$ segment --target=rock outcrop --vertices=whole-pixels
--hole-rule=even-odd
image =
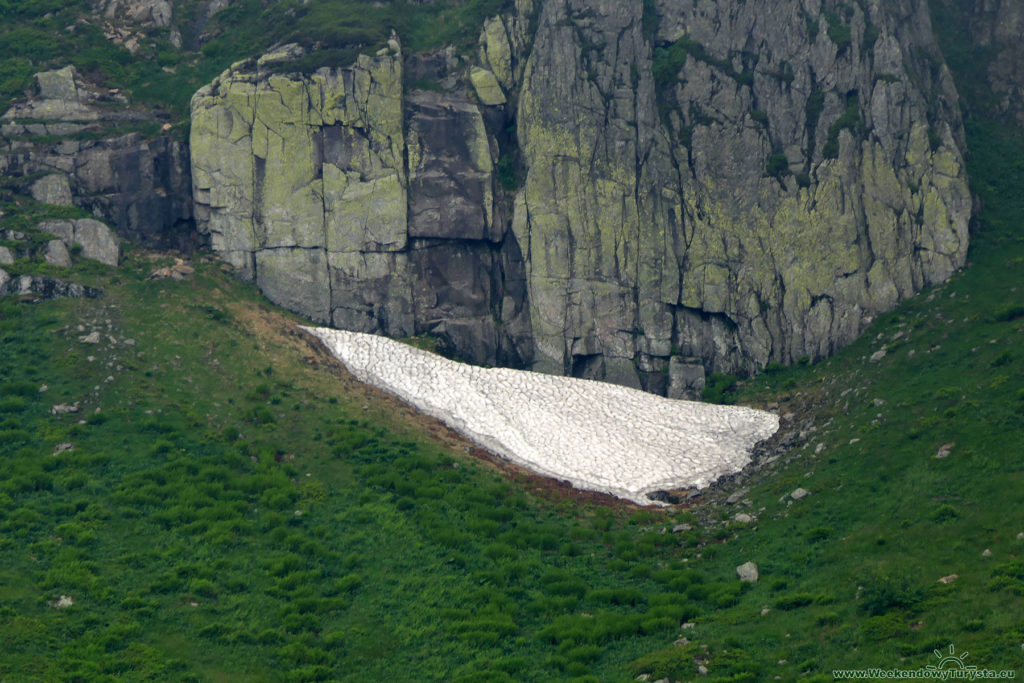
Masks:
[[[280,75],[269,70],[291,50],[262,57],[258,63],[238,64],[193,97],[191,142],[196,215],[199,229],[208,234],[212,245],[245,278],[254,279],[271,299],[321,322],[356,331],[402,336],[433,334],[445,338],[451,352],[481,363],[521,364],[528,355],[515,335],[524,310],[521,262],[513,240],[506,240],[506,219],[495,206],[493,170],[496,156],[479,107],[465,95],[403,90],[403,59],[397,41],[392,46],[345,69],[321,69],[312,75]]]
[[[163,121],[154,114],[131,108],[120,93],[93,86],[82,79],[74,68],[70,66],[36,75],[36,96],[12,106],[0,119],[0,174],[31,179],[25,189],[38,201],[60,205],[74,205],[87,210],[116,228],[120,236],[149,245],[182,248],[190,245],[194,234],[187,148],[171,131],[159,132]]]
[[[173,7],[171,0],[103,0],[102,5],[104,18],[121,23],[130,22],[148,27],[166,27],[170,25]]]
[[[11,276],[4,270],[0,268],[0,296],[7,295],[16,295],[32,301],[42,301],[65,297],[86,298],[95,298],[103,296],[103,291],[93,287],[46,276],[24,274],[19,276]]]
[[[517,126],[529,174],[517,201],[514,233],[526,250],[537,367],[555,371],[627,379],[635,362],[644,386],[656,388],[666,360],[674,355],[699,357],[710,371],[732,371],[826,355],[853,340],[873,316],[923,287],[943,280],[965,261],[971,203],[959,150],[962,135],[953,86],[932,38],[924,4],[907,2],[868,4],[698,2],[657,4],[657,29],[645,39],[642,3],[544,2],[521,85]]]
[[[955,271],[965,262],[971,204],[962,159],[963,136],[955,90],[932,34],[926,3],[914,0],[883,3],[785,0],[770,4],[704,0],[691,3],[594,0],[518,0],[514,14],[491,18],[481,32],[479,53],[468,63],[452,53],[403,59],[397,43],[348,67],[285,75],[290,49],[235,66],[193,98],[192,163],[197,222],[223,256],[277,302],[345,329],[393,335],[434,334],[461,358],[605,380],[684,397],[698,393],[707,372],[747,372],[773,362],[821,358],[853,340],[874,316]]]
[[[59,237],[63,244],[68,247],[75,245],[81,248],[81,255],[86,258],[92,259],[114,267],[118,265],[120,249],[117,237],[112,230],[104,224],[94,219],[79,219],[75,220],[56,220],[44,221],[37,226],[38,229]]]

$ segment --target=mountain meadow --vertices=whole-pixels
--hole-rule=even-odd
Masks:
[[[769,409],[783,416],[782,428],[747,471],[669,506],[644,508],[571,488],[504,464],[445,427],[355,379],[299,326],[308,321],[269,302],[252,283],[240,281],[211,251],[168,252],[125,241],[117,268],[84,259],[72,247],[69,269],[44,262],[40,220],[87,218],[83,210],[39,203],[23,192],[24,178],[0,177],[0,245],[26,254],[3,268],[10,276],[43,275],[102,290],[99,296],[51,299],[27,294],[0,299],[0,681],[658,681],[832,681],[837,669],[917,669],[936,665],[951,646],[978,669],[1024,671],[1024,139],[1019,128],[991,111],[978,55],[945,3],[932,7],[940,43],[963,97],[967,173],[978,204],[966,266],[943,284],[925,289],[874,320],[858,340],[825,360],[769,365],[754,377],[710,374],[703,399]],[[397,26],[409,51],[475,41],[479,24],[508,2],[234,2],[194,32],[202,3],[176,4],[184,49],[154,36],[133,55],[106,39],[96,24],[64,32],[92,2],[0,0],[0,110],[26,90],[34,72],[72,62],[156,109],[184,135],[190,94],[234,61],[299,36],[322,44],[310,62],[344,62],[383,43]],[[740,581],[737,566],[756,562],[758,581]]]

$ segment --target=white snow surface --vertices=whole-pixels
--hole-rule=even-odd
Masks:
[[[332,329],[303,327],[320,339],[356,378],[392,394],[446,424],[483,447],[519,465],[546,476],[568,481],[577,488],[604,492],[644,505],[658,504],[646,495],[657,490],[705,487],[723,475],[739,472],[750,460],[752,446],[776,432],[780,423],[776,414],[748,408],[669,399],[621,386],[595,381],[501,368],[485,368],[459,363],[385,337]]]

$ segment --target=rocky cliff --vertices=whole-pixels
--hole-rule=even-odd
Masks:
[[[13,106],[0,117],[0,174],[11,177],[38,201],[56,205],[77,206],[112,224],[122,236],[149,245],[185,247],[193,244],[192,208],[188,153],[183,141],[175,137],[164,120],[145,110],[129,107],[126,98],[117,91],[98,87],[83,80],[73,66],[36,74],[34,96]]]
[[[347,68],[325,68],[307,76],[273,74],[270,69],[289,52],[263,56],[257,63],[237,65],[194,96],[191,140],[196,215],[200,229],[209,232],[212,245],[247,278],[253,278],[270,298],[321,322],[352,330],[402,336],[429,333],[443,337],[451,351],[481,363],[522,364],[528,359],[528,339],[514,339],[523,311],[522,265],[513,239],[506,239],[508,221],[496,205],[493,172],[496,154],[479,107],[466,93],[404,92],[403,58],[397,41],[390,47]]]
[[[933,38],[926,3],[915,0],[835,2],[785,0],[769,5],[734,1],[518,0],[515,12],[486,22],[477,55],[403,56],[397,37],[374,56],[307,74],[288,73],[289,49],[235,66],[194,97],[191,146],[196,220],[218,251],[277,302],[337,327],[393,335],[434,334],[462,358],[607,380],[678,396],[699,389],[705,372],[750,371],[769,363],[822,358],[855,338],[871,318],[922,288],[946,278],[965,261],[971,205],[961,155],[963,139],[955,89]]]

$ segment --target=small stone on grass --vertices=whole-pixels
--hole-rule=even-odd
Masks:
[[[805,489],[799,487],[790,493],[790,497],[794,500],[799,500],[808,496],[811,495],[811,492]]]

